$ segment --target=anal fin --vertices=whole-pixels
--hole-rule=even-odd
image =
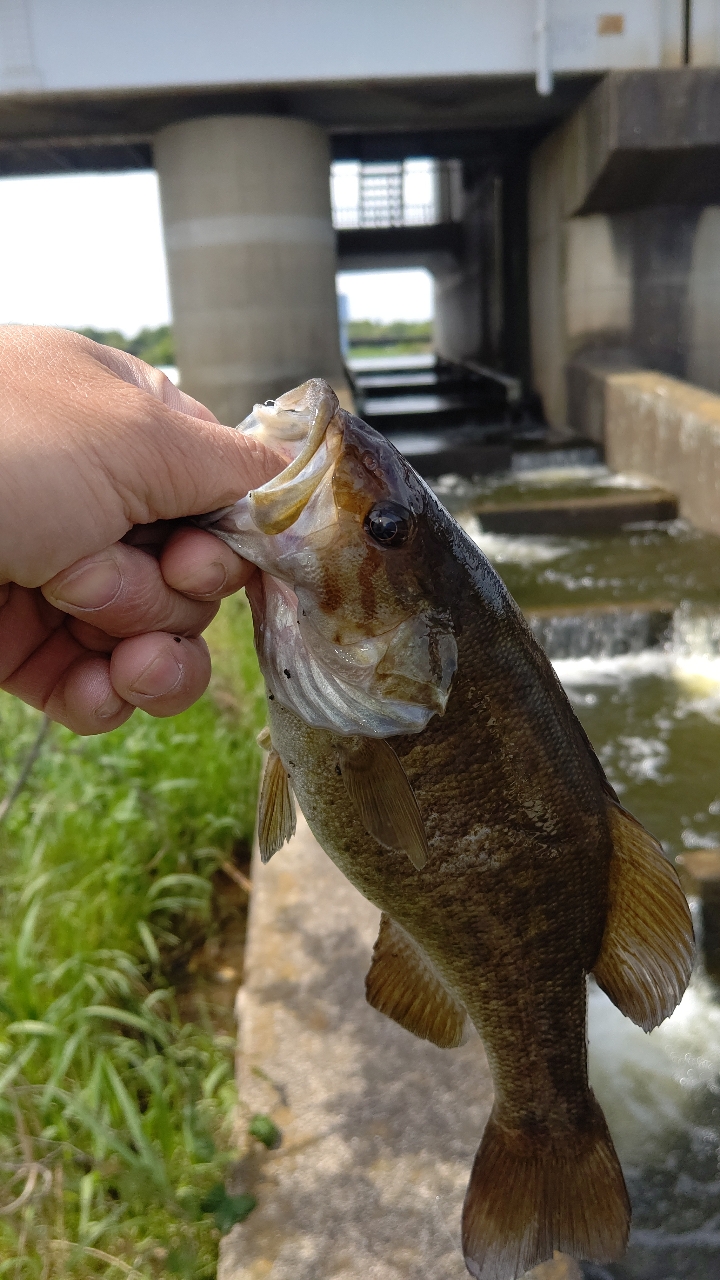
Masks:
[[[444,987],[407,933],[383,912],[370,969],[366,978],[366,999],[371,1006],[395,1021],[406,1030],[443,1048],[455,1047],[462,1042],[467,1012]]]
[[[671,1014],[681,999],[689,981],[695,953],[693,927],[689,908],[673,866],[664,856],[658,843],[643,826],[618,804],[611,802],[608,807],[613,843],[609,887],[610,905],[600,953],[593,970],[597,983],[622,1012],[646,1031],[650,1031]]]
[[[428,845],[422,820],[414,793],[401,763],[392,747],[383,739],[360,739],[349,740],[338,749],[338,757],[342,778],[351,800],[367,831],[384,847],[405,852],[418,871],[424,866],[428,855]]]
[[[287,773],[277,752],[271,748],[265,767],[260,794],[258,817],[258,839],[261,859],[264,864],[294,835],[296,827],[296,818],[294,800],[291,792]]]

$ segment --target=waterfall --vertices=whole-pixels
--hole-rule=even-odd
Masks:
[[[535,637],[552,661],[583,658],[607,658],[638,654],[647,649],[654,649],[669,643],[673,626],[673,606],[633,605],[628,607],[620,606],[592,606],[585,609],[534,610],[527,613],[527,619]]]
[[[646,675],[673,677],[697,692],[716,692],[720,682],[720,611],[704,606],[685,603],[675,609],[669,604],[652,602],[643,604],[551,608],[526,611],[526,617],[533,633],[554,665],[561,681],[569,687],[580,684],[605,683]]]

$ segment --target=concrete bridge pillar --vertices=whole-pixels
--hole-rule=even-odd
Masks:
[[[266,116],[218,116],[170,125],[155,138],[155,160],[159,176],[178,363],[183,389],[209,406],[221,421],[233,425],[247,415],[253,403],[274,397],[312,376],[324,376],[347,402],[347,390],[340,351],[335,286],[336,255],[330,208],[328,143],[323,130],[306,121]]]

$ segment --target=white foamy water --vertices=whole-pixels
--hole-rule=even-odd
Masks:
[[[699,653],[694,654],[676,650],[672,642],[667,648],[645,649],[639,653],[614,656],[567,658],[553,661],[553,666],[562,684],[570,690],[584,686],[622,684],[641,677],[656,676],[676,681],[687,694],[701,701],[694,704],[695,709],[709,710],[720,695],[720,658]],[[701,708],[700,702],[708,704]]]
[[[589,1013],[590,1081],[605,1112],[621,1160],[631,1165],[665,1147],[670,1130],[685,1129],[692,1124],[692,1103],[699,1090],[717,1089],[720,1058],[720,1007],[714,1002],[712,985],[701,972],[695,975],[681,1003],[671,1018],[648,1035],[624,1017],[595,984],[590,984]]]
[[[547,562],[567,553],[570,548],[567,542],[557,538],[528,535],[500,534],[483,531],[480,523],[476,516],[459,517],[459,523],[493,564],[514,563],[529,565]]]

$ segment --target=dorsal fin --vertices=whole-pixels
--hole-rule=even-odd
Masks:
[[[277,752],[271,748],[265,767],[260,794],[258,817],[258,841],[262,863],[267,863],[273,855],[294,835],[296,826],[295,806],[289,783],[288,776]]]
[[[424,866],[428,855],[427,841],[422,820],[414,793],[401,763],[392,747],[383,739],[349,739],[338,748],[338,760],[342,778],[349,795],[367,831],[384,847],[405,852],[418,870]]]
[[[608,808],[613,844],[613,854],[610,866],[609,909],[600,953],[593,971],[598,984],[622,1012],[645,1030],[650,1031],[671,1014],[681,999],[689,981],[694,958],[694,935],[690,911],[672,864],[666,859],[659,844],[638,821],[616,802],[609,801]]]
[[[426,1039],[443,1048],[455,1047],[461,1043],[466,1020],[466,1011],[450,994],[433,971],[408,934],[383,912],[370,969],[366,978],[366,999],[371,1006],[420,1038]]]

